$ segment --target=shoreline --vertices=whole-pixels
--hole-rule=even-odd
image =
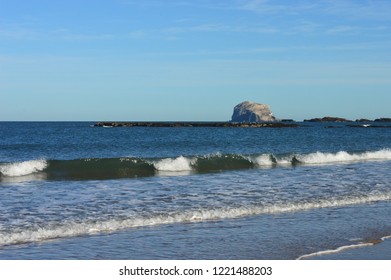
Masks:
[[[301,256],[296,260],[391,260],[391,236],[386,236],[379,239],[371,240],[356,244],[342,246],[338,248],[316,252]]]

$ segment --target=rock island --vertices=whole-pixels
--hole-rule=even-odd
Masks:
[[[247,101],[245,101],[235,106],[231,121],[225,122],[153,122],[98,122],[93,125],[97,127],[245,127],[268,128],[300,127],[295,123],[287,123],[278,121],[270,110],[268,105]]]

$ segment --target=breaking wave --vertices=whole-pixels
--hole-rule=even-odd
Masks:
[[[29,175],[35,173],[42,171],[47,168],[47,161],[43,160],[31,160],[29,161],[19,162],[7,164],[0,165],[0,172],[2,176],[13,177]]]
[[[387,160],[391,160],[391,150],[387,149],[373,152],[366,152],[358,154],[354,154],[343,151],[336,153],[323,153],[319,152],[313,153],[306,155],[302,155],[296,156],[299,162],[307,164],[321,164],[338,163],[351,162],[364,161]]]
[[[257,205],[243,206],[235,208],[220,208],[187,210],[174,212],[155,214],[134,216],[126,218],[114,218],[102,221],[92,220],[73,222],[67,222],[63,224],[50,224],[33,229],[21,229],[10,232],[0,233],[0,246],[37,242],[53,239],[108,233],[134,228],[172,224],[179,223],[187,223],[204,222],[213,220],[232,219],[256,215],[269,214],[277,214],[291,212],[305,211],[315,209],[337,207],[344,207],[353,205],[386,201],[391,199],[391,193],[383,193],[364,196],[341,198],[327,199],[309,202],[284,203],[268,205]]]
[[[391,149],[384,149],[377,151],[370,151],[358,153],[350,153],[345,151],[341,151],[336,153],[327,153],[319,152],[304,154],[282,154],[278,155],[270,154],[246,155],[224,154],[215,154],[189,157],[181,156],[174,158],[147,159],[141,158],[109,158],[87,159],[63,160],[33,160],[21,162],[9,163],[4,163],[0,164],[0,180],[6,181],[12,178],[30,175],[41,179],[54,180],[92,180],[145,177],[164,173],[174,175],[179,172],[186,172],[184,174],[217,172],[227,170],[235,170],[257,168],[269,168],[283,166],[318,165],[352,163],[356,162],[379,161],[391,161]]]
[[[193,169],[192,166],[194,164],[191,159],[186,158],[182,156],[173,159],[171,158],[170,158],[163,159],[151,164],[159,171],[168,171],[172,172],[183,171],[190,171]]]

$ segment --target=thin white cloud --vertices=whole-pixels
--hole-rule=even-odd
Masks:
[[[205,18],[204,22],[191,18],[173,19],[174,26],[163,27],[159,30],[142,30],[143,36],[133,36],[135,39],[149,37],[172,40],[180,39],[186,34],[198,32],[232,33],[275,34],[287,35],[302,34],[320,34],[327,35],[350,34],[359,34],[363,32],[381,32],[389,29],[388,22],[379,24],[379,21],[391,21],[391,1],[379,0],[364,1],[346,0],[321,0],[317,1],[307,0],[290,1],[284,0],[218,0],[214,1],[202,0],[195,1],[185,0],[173,0],[161,2],[154,0],[141,1],[127,0],[121,0],[142,7],[148,6],[154,8],[161,6],[176,8],[180,7],[187,8],[217,10],[234,14],[246,12],[259,15],[258,19],[253,18],[246,23],[234,20],[228,21],[220,19],[220,22],[212,22]],[[329,23],[336,22],[334,26]]]
[[[103,41],[110,40],[114,38],[114,35],[110,34],[78,34],[74,33],[76,34],[69,34],[59,37],[60,40],[73,41]]]
[[[249,56],[253,59],[264,59],[268,61],[273,61],[281,58],[281,54],[296,54],[304,53],[312,58],[311,53],[315,53],[318,57],[320,53],[331,55],[341,55],[345,53],[353,56],[358,53],[368,51],[375,54],[384,53],[388,53],[391,45],[391,41],[380,41],[378,42],[370,42],[359,44],[344,44],[294,45],[289,46],[283,45],[278,46],[274,45],[260,47],[238,48],[213,49],[203,50],[196,50],[168,52],[149,52],[142,54],[148,57],[181,57],[195,57],[199,59],[229,59],[234,61],[248,58]],[[290,60],[295,61],[295,57],[293,55]]]
[[[248,1],[243,1],[236,7],[239,9],[245,10],[257,13],[264,13],[273,14],[277,13],[282,14],[280,13],[287,14],[299,14],[305,11],[309,11],[317,7],[317,4],[313,1],[301,2],[293,1],[289,4],[285,3],[281,4],[277,4],[276,1],[262,0],[252,0]]]
[[[363,32],[383,32],[389,29],[388,22],[391,21],[391,1],[378,0],[366,1],[340,0],[322,0],[316,1],[304,0],[300,1],[242,0],[237,0],[233,6],[233,8],[239,11],[246,11],[263,16],[258,19],[263,22],[265,16],[280,17],[279,21],[274,18],[273,25],[270,24],[269,28],[277,30],[282,34],[300,34],[313,33],[330,35],[345,34],[359,34]],[[329,22],[334,22],[339,23],[331,27]]]
[[[14,40],[45,40],[54,41],[58,40],[75,41],[86,41],[109,40],[115,36],[112,34],[101,34],[75,33],[66,28],[59,28],[52,30],[48,29],[44,30],[41,30],[37,28],[27,27],[20,25],[9,25],[5,26],[0,26],[0,38]]]
[[[147,32],[140,30],[135,30],[130,32],[126,35],[130,38],[133,39],[144,39],[148,36]]]
[[[0,38],[22,40],[31,40],[38,39],[40,36],[39,32],[33,29],[16,25],[7,25],[3,26],[0,26]]]
[[[335,34],[348,33],[357,32],[358,30],[358,28],[353,26],[341,25],[337,26],[336,26],[329,28],[330,29],[326,30],[326,33],[331,34]]]
[[[353,35],[351,34],[369,33],[373,35],[378,34],[376,33],[382,34],[386,31],[390,29],[390,27],[386,26],[364,26],[354,25],[356,26],[350,25],[338,25],[327,28],[324,32],[329,35],[348,34]]]
[[[324,11],[330,14],[346,17],[350,19],[367,19],[379,21],[391,21],[391,16],[390,18],[391,10],[391,2],[382,0],[363,1],[343,0],[327,0],[324,4]]]
[[[317,32],[321,30],[322,24],[317,23],[313,21],[305,20],[299,20],[299,21],[292,24],[286,31],[290,34],[294,34],[301,33],[299,34],[308,33],[312,33]]]
[[[191,26],[186,26],[180,27],[181,26],[170,27],[162,30],[166,33],[177,34],[181,33],[198,32],[217,32],[232,31],[232,27],[222,24],[213,24],[209,23],[211,24],[202,24]]]
[[[256,13],[269,14],[302,15],[305,13],[309,13],[313,15],[318,14],[325,14],[338,16],[353,19],[361,19],[382,20],[391,21],[391,1],[385,0],[358,1],[354,0],[325,0],[313,1],[309,0],[295,1],[291,1],[251,0],[242,0],[235,3],[236,9],[245,10]]]

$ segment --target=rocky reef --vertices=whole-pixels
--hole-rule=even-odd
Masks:
[[[243,128],[247,127],[258,128],[274,128],[299,127],[299,125],[295,123],[285,123],[275,122],[271,123],[249,122],[240,122],[242,123],[234,122],[98,122],[91,126],[98,127],[158,127],[234,127]]]
[[[230,122],[235,122],[239,123],[243,122],[248,123],[275,122],[276,120],[268,105],[256,103],[254,102],[246,101],[239,104],[234,107],[234,111]]]
[[[93,125],[95,127],[236,127],[243,128],[247,127],[258,128],[290,128],[299,127],[299,125],[292,120],[277,121],[270,109],[268,105],[246,101],[235,106],[231,121],[223,122],[98,122]]]
[[[308,119],[304,120],[304,122],[341,122],[351,122],[353,121],[343,118],[335,117],[331,117],[327,116],[329,117],[318,118]]]
[[[363,118],[359,119],[357,119],[354,121],[343,118],[335,117],[322,117],[324,118],[319,118],[307,119],[303,121],[306,122],[342,122],[340,123],[347,122],[368,123],[377,122],[377,123],[384,122],[391,123],[391,118],[381,118],[373,120]]]
[[[378,118],[380,119],[375,119],[374,122],[387,122],[391,123],[391,118]]]
[[[182,122],[178,121],[170,122],[132,122],[98,122],[92,125],[94,127],[245,127],[268,128],[301,127],[306,127],[311,125],[300,125],[292,119],[277,119],[273,114],[268,105],[248,101],[244,101],[234,107],[232,117],[230,121],[222,122]],[[353,121],[345,118],[325,116],[327,117],[308,119],[304,120],[304,122],[317,123],[342,123],[337,125],[328,125],[324,128],[342,128],[346,122],[345,126],[363,128],[391,128],[390,124],[378,124],[381,123],[391,123],[391,118],[381,118],[374,120],[364,119],[364,118]]]

